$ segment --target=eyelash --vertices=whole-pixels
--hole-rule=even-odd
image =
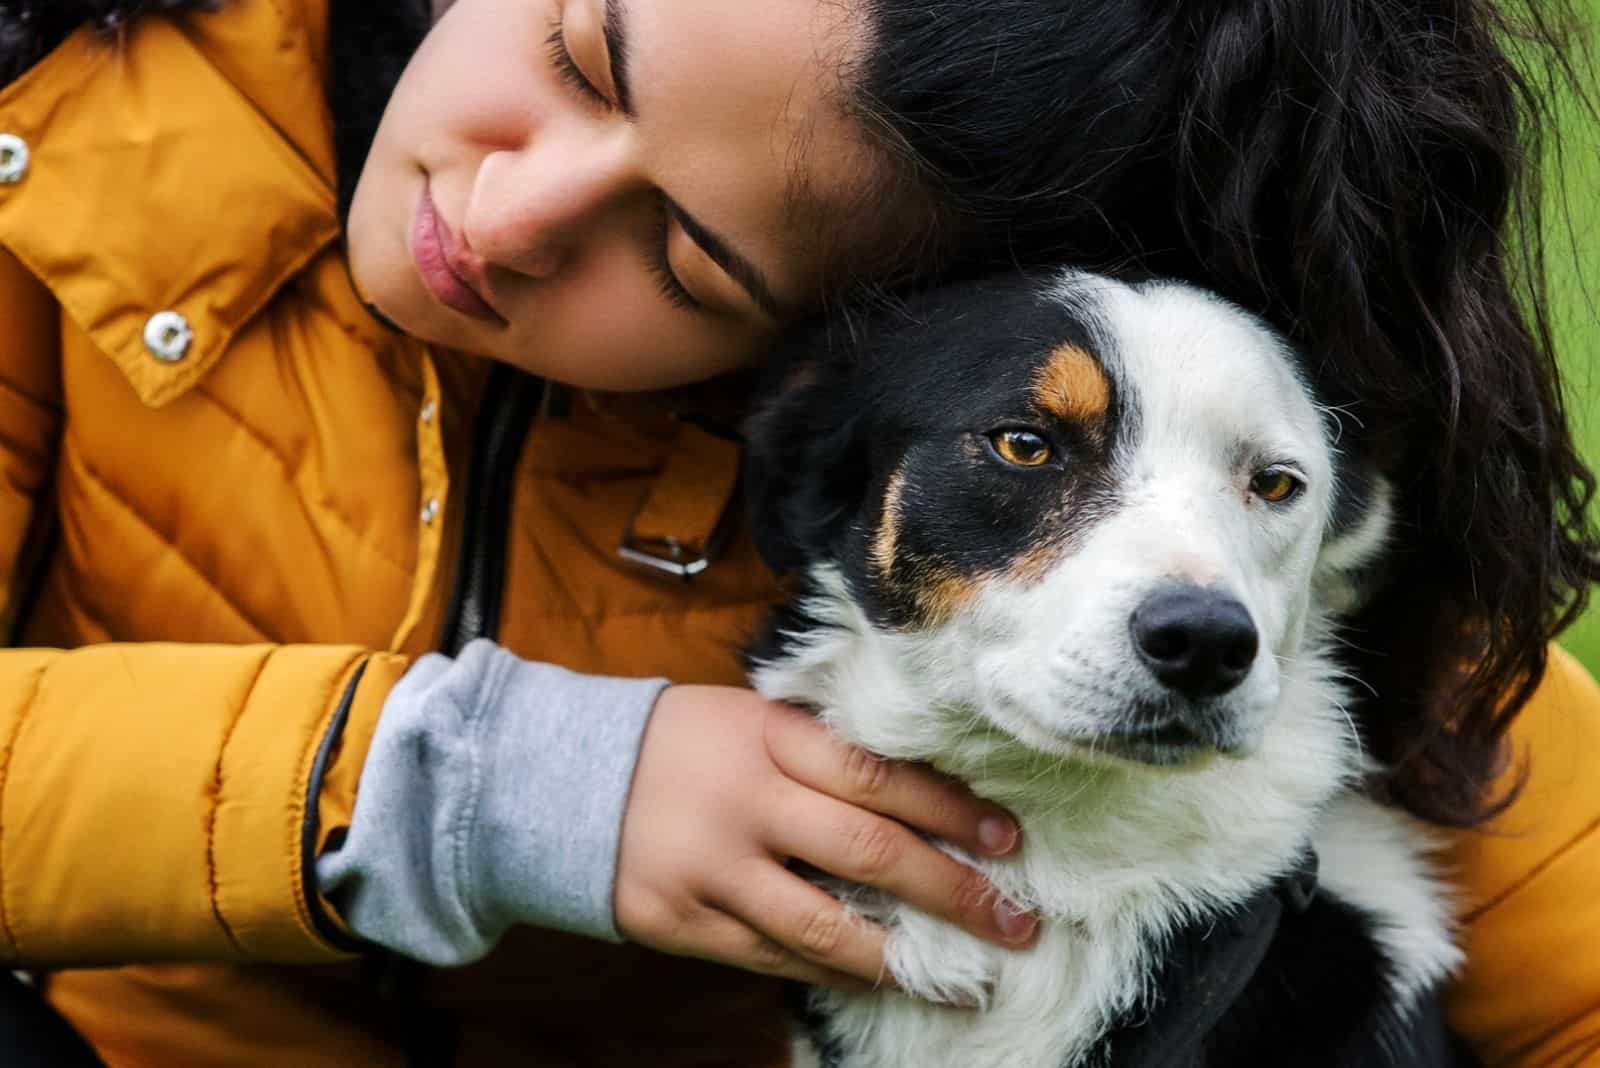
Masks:
[[[661,202],[645,248],[645,263],[661,294],[674,308],[697,309],[702,306],[683,285],[671,268],[668,253],[668,242],[670,231],[670,215],[665,204]],[[566,47],[562,26],[556,21],[546,42],[548,56],[561,81],[590,102],[611,111],[615,106],[585,76]]]
[[[565,44],[563,31],[560,22],[555,22],[546,43],[547,52],[550,60],[562,81],[590,101],[609,110],[614,108],[612,104],[583,74]]]
[[[655,281],[660,292],[674,307],[686,309],[697,309],[701,307],[700,302],[685,288],[672,269],[668,255],[670,220],[669,212],[663,202],[659,207],[645,250],[646,265]]]

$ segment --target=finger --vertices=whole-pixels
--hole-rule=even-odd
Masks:
[[[1000,895],[982,873],[943,852],[898,823],[817,793],[796,791],[802,795],[785,806],[793,815],[771,830],[770,846],[787,856],[793,856],[831,874],[880,889],[924,911],[947,920],[983,938],[1014,948],[1030,941],[1037,927],[1036,919]]]
[[[840,901],[774,862],[753,871],[747,868],[717,903],[731,915],[770,941],[778,951],[874,987],[893,985],[883,961],[887,934],[882,927],[846,909]]]
[[[833,969],[804,957],[732,916],[723,914],[696,933],[693,947],[683,950],[695,956],[758,973],[862,994],[883,987],[885,983],[872,981]]]
[[[766,741],[771,758],[789,777],[827,795],[865,807],[983,855],[1002,856],[1015,850],[1021,833],[1014,818],[1000,806],[976,797],[965,786],[922,765],[884,760],[842,740],[812,716],[787,706],[775,706],[766,718]]]

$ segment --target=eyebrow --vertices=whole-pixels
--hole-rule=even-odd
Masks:
[[[663,194],[667,209],[694,243],[714,262],[747,291],[761,309],[775,320],[783,320],[787,314],[763,271],[669,197]],[[605,0],[602,32],[618,107],[629,120],[637,120],[631,91],[626,11],[626,0]]]

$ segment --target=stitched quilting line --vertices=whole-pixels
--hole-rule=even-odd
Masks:
[[[264,451],[279,468],[285,482],[301,491],[300,479],[301,465],[293,464],[269,441],[240,415],[202,386],[198,386],[191,392],[211,405],[245,434],[247,438]],[[330,499],[320,496],[316,502],[354,542],[356,548],[369,552],[378,559],[388,564],[409,581],[413,570],[373,544],[363,541],[361,531]],[[295,498],[307,515],[311,516],[312,501],[302,492],[295,492]]]
[[[167,536],[88,465],[76,447],[65,450],[67,460],[91,483],[124,510],[132,519],[146,530],[165,550],[173,555],[243,623],[254,632],[259,641],[273,641],[268,630],[259,624],[232,599]]]
[[[48,666],[41,665],[36,673],[26,702],[21,706],[16,723],[8,739],[3,758],[0,762],[0,814],[4,811],[5,792],[10,780],[10,767],[22,731],[30,718],[29,714],[37,701]],[[15,933],[10,924],[10,914],[5,887],[5,875],[7,871],[4,860],[3,849],[5,834],[4,822],[0,820],[0,933],[10,946],[13,959],[21,956],[21,948],[18,944]]]
[[[5,376],[0,373],[0,390],[39,410],[51,414],[60,415],[64,411],[60,403],[52,403],[39,399]]]
[[[59,408],[40,403],[0,377],[0,402],[9,405],[15,402],[36,409],[39,413],[34,417],[43,420],[53,420],[56,424],[51,438],[59,437],[61,412]],[[46,463],[49,455],[49,445],[42,449],[31,443],[22,441],[9,432],[7,427],[0,425],[0,447],[41,466]]]
[[[220,903],[215,851],[215,829],[222,796],[223,767],[228,745],[245,713],[253,693],[274,653],[269,651],[262,656],[237,708],[230,720],[220,743],[213,778],[213,794],[206,825],[206,856],[209,899],[214,917],[230,944],[242,958],[247,954],[223,914]]]
[[[1595,1062],[1587,1060],[1588,1055],[1600,1053],[1600,1033],[1566,1038],[1562,1034],[1575,1024],[1583,1022],[1595,1012],[1595,1006],[1585,1005],[1566,1017],[1551,1024],[1513,1049],[1505,1052],[1494,1063],[1509,1064],[1535,1063],[1527,1059],[1536,1052],[1547,1058],[1558,1053],[1564,1056],[1559,1060],[1542,1060],[1536,1063],[1553,1068],[1579,1068]],[[1563,1040],[1567,1043],[1563,1049],[1541,1049],[1553,1040]]]
[[[1576,848],[1600,832],[1600,818],[1596,818],[1584,826],[1581,830],[1555,850],[1544,857],[1521,877],[1492,899],[1470,912],[1464,922],[1473,924],[1523,889]]]

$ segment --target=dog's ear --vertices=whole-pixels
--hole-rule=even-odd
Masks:
[[[1329,524],[1315,567],[1314,582],[1322,601],[1338,615],[1349,616],[1359,610],[1382,581],[1386,550],[1394,523],[1393,486],[1377,469],[1346,460],[1339,465]]]
[[[780,573],[796,569],[827,554],[857,511],[868,482],[865,398],[851,388],[854,362],[849,353],[836,350],[841,339],[824,329],[798,334],[773,354],[752,415],[745,425],[744,485],[749,527],[755,546],[769,566]]]

